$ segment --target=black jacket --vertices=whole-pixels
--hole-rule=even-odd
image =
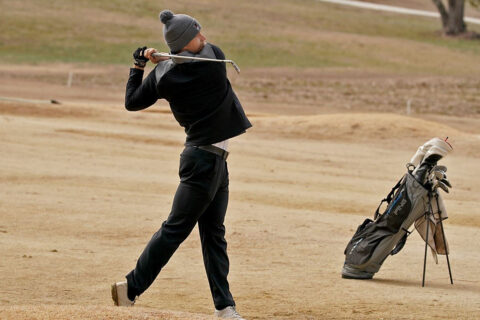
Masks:
[[[171,59],[159,63],[142,83],[143,70],[132,68],[127,84],[125,102],[126,109],[130,111],[136,111],[144,109],[155,103],[158,99],[163,98],[167,100],[176,119],[185,130],[187,136],[185,145],[208,145],[228,139],[243,133],[251,126],[238,99],[234,93],[226,74],[226,67],[224,63],[198,61],[178,59]],[[207,44],[197,56],[220,59],[225,59],[223,52],[216,46]],[[181,55],[192,56],[187,51]]]

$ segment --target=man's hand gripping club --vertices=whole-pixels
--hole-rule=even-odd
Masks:
[[[161,55],[154,55],[154,53],[157,53],[157,50],[153,48],[147,48],[145,45],[144,47],[140,47],[135,50],[133,54],[135,68],[143,70],[146,64],[149,60],[153,63],[156,64],[160,62],[161,61],[168,60],[169,58],[170,57],[165,57]],[[162,54],[167,54],[165,53],[159,53]]]

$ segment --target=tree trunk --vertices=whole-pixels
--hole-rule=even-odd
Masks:
[[[464,10],[465,0],[449,0],[449,18],[447,26],[445,33],[449,35],[457,35],[466,32],[466,25],[464,22]]]
[[[457,35],[466,32],[466,25],[464,21],[464,12],[465,0],[448,0],[448,12],[445,7],[442,0],[432,0],[435,5],[440,13],[441,17],[443,32],[448,35]]]

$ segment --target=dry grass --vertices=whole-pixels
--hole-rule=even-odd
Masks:
[[[476,117],[480,116],[480,81],[474,77],[453,77],[401,75],[374,71],[367,69],[363,71],[335,69],[331,70],[308,69],[300,70],[289,68],[252,68],[242,71],[242,75],[237,75],[231,70],[230,79],[235,89],[248,109],[254,112],[265,110],[270,113],[283,114],[316,114],[350,112],[385,112],[405,114],[409,99],[413,116],[433,114],[454,116],[459,115]],[[8,96],[38,99],[53,99],[64,101],[116,102],[123,105],[124,90],[128,74],[128,67],[105,66],[101,67],[63,64],[51,64],[38,66],[16,66],[0,65],[0,96]],[[70,70],[74,73],[72,88],[65,87]],[[159,102],[162,107],[168,108],[164,102]]]
[[[233,59],[243,67],[267,67],[328,68],[332,67],[362,69],[366,67],[379,71],[421,74],[457,75],[480,74],[477,61],[480,52],[475,41],[447,39],[438,36],[439,23],[434,19],[406,16],[352,8],[312,1],[281,0],[268,4],[256,1],[199,1],[153,2],[144,0],[133,2],[122,0],[103,2],[88,0],[79,1],[23,0],[19,1],[6,1],[0,16],[0,21],[2,29],[0,55],[5,61],[16,63],[48,62],[105,63],[117,63],[126,64],[131,61],[131,52],[140,45],[145,43],[163,50],[167,49],[162,39],[160,23],[157,18],[158,12],[167,7],[177,12],[188,12],[199,19],[208,38],[223,48],[229,58]],[[472,30],[480,30],[472,26]]]
[[[432,1],[414,0],[359,0],[366,2],[383,4],[396,6],[415,9],[431,11],[435,11],[436,7]],[[466,0],[465,13],[466,16],[476,17],[480,17],[480,10],[470,5],[470,3]]]

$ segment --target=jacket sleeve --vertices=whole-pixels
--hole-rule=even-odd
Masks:
[[[126,109],[130,111],[136,111],[145,109],[152,105],[160,98],[156,88],[155,69],[148,75],[146,79],[142,82],[144,71],[136,68],[131,68],[129,78],[126,86],[125,105]]]

